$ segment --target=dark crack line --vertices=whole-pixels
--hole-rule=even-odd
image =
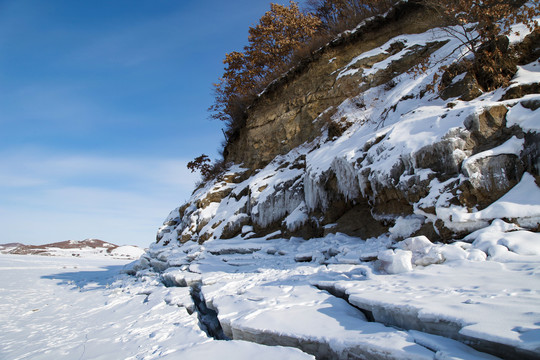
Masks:
[[[88,341],[88,334],[85,334],[85,342],[83,344],[83,351],[80,357],[79,356],[79,360],[83,359],[84,356],[86,352],[86,344]]]
[[[355,308],[363,313],[366,318],[368,322],[376,322],[372,311],[365,309],[359,307],[353,304],[349,301],[349,296],[346,292],[342,292],[338,291],[335,287],[331,286],[325,286],[318,284],[314,284],[314,286],[318,289],[322,291],[326,291],[327,292],[333,296],[340,298],[346,301],[351,307]]]
[[[204,297],[201,291],[201,283],[196,283],[190,286],[190,294],[193,300],[199,321],[200,328],[210,337],[214,338],[216,340],[230,340],[224,333],[221,324],[218,319],[217,312],[207,307]]]

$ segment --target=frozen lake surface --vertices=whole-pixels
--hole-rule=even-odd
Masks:
[[[265,346],[243,342],[218,342],[211,339],[199,328],[196,314],[191,315],[182,307],[168,305],[162,297],[150,297],[134,279],[119,273],[127,262],[123,260],[9,255],[1,254],[0,262],[0,359],[153,359],[162,358],[169,354],[175,355],[167,358],[189,358],[179,353],[183,350],[197,356],[212,353],[226,354],[230,352],[247,358],[262,352],[268,359],[287,358],[312,358],[295,349]]]
[[[373,263],[358,262],[354,264],[338,263],[349,258],[336,256],[335,263],[299,262],[297,254],[307,254],[316,259],[321,248],[333,248],[335,253],[345,254],[345,249],[358,254],[370,246],[368,242],[342,235],[333,235],[309,241],[297,239],[208,241],[204,246],[194,245],[179,248],[153,247],[151,261],[157,267],[165,253],[179,263],[161,272],[143,268],[132,277],[122,271],[148,263],[148,254],[135,263],[107,258],[54,257],[0,254],[0,359],[146,359],[199,359],[203,358],[266,359],[330,359],[496,359],[489,352],[520,359],[535,359],[540,347],[540,260],[533,250],[539,240],[538,234],[522,231],[503,232],[501,221],[472,235],[477,240],[471,244],[434,245],[418,237],[401,245],[416,254],[445,254],[445,263],[399,269],[400,253],[396,249],[387,267],[396,274],[385,273],[375,269]],[[477,255],[486,244],[496,245],[502,239],[521,244],[527,256],[512,252],[492,254],[488,259]],[[428,255],[414,255],[417,262]]]

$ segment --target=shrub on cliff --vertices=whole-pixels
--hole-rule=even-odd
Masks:
[[[250,44],[245,47],[243,52],[234,51],[227,54],[223,62],[226,66],[224,74],[219,83],[215,85],[215,103],[210,109],[213,113],[213,117],[226,122],[226,137],[231,138],[243,125],[245,108],[253,99],[256,93],[262,90],[273,78],[277,74],[283,71],[290,61],[295,50],[302,44],[306,43],[316,32],[321,23],[318,18],[310,14],[303,14],[296,3],[291,1],[289,6],[271,4],[271,9],[263,15],[255,27],[250,27],[248,40]]]
[[[203,181],[208,181],[217,177],[222,174],[225,170],[226,166],[224,160],[215,160],[213,163],[210,159],[206,154],[202,154],[191,161],[187,163],[187,168],[193,172],[200,172]]]
[[[202,154],[191,161],[187,163],[187,168],[193,172],[199,171],[203,177],[204,178],[206,178],[209,174],[211,170],[211,161],[207,155],[206,154]]]
[[[474,55],[473,60],[464,62],[469,72],[474,75],[485,90],[492,90],[501,86],[507,85],[511,77],[515,74],[516,68],[515,61],[507,54],[508,42],[504,37],[510,33],[511,26],[517,23],[524,23],[531,31],[538,28],[538,22],[533,18],[540,15],[540,8],[537,0],[526,2],[522,0],[422,0],[423,4],[433,10],[440,18],[444,24],[443,29],[451,36],[459,40],[468,51]]]

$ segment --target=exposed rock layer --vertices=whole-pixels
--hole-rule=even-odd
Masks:
[[[305,61],[267,89],[248,110],[246,125],[240,132],[240,136],[226,147],[226,162],[240,163],[249,168],[260,168],[267,164],[278,155],[286,153],[307,141],[311,141],[320,135],[324,121],[320,116],[325,110],[330,111],[346,99],[361,93],[369,88],[391,82],[392,78],[410,69],[441,45],[437,41],[423,46],[407,46],[399,42],[394,43],[384,52],[352,64],[346,77],[341,70],[356,57],[382,45],[398,35],[422,33],[439,24],[437,17],[414,2],[401,4],[384,17],[380,16],[371,19],[359,30],[350,34],[346,33],[314,54],[312,58]],[[375,74],[365,75],[363,70],[399,52],[403,52],[407,54]]]

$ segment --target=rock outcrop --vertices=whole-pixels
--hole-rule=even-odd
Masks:
[[[227,162],[240,163],[251,169],[263,167],[278,155],[282,155],[302,144],[311,141],[320,135],[326,118],[345,100],[361,93],[370,88],[385,84],[391,85],[394,77],[409,70],[442,45],[441,41],[428,42],[424,44],[407,44],[399,40],[399,35],[408,34],[421,34],[437,25],[438,18],[414,2],[403,2],[384,16],[380,16],[370,19],[355,31],[345,33],[313,54],[311,58],[306,60],[269,86],[248,110],[246,126],[240,131],[240,135],[228,145],[225,151]],[[375,71],[369,71],[376,65],[386,60],[388,65]],[[382,52],[378,51],[372,55],[360,56],[387,44]],[[359,102],[357,106],[366,106]]]
[[[520,181],[526,173],[539,179],[538,132],[530,120],[538,111],[538,96],[518,94],[516,88],[534,92],[538,71],[538,60],[519,70],[515,81],[507,88],[478,97],[482,92],[471,91],[469,74],[458,75],[438,94],[428,91],[437,66],[422,74],[410,70],[428,59],[439,66],[453,63],[452,55],[459,43],[445,32],[436,29],[425,31],[436,25],[422,8],[413,2],[402,4],[386,16],[369,20],[354,31],[343,35],[317,52],[309,62],[292,70],[270,86],[249,109],[247,123],[237,139],[227,147],[227,159],[236,164],[226,173],[196,191],[189,203],[173,211],[158,233],[157,241],[162,243],[196,241],[201,243],[209,239],[262,236],[300,236],[306,238],[339,232],[363,238],[376,237],[386,233],[396,226],[397,219],[404,219],[414,226],[400,236],[425,235],[434,240],[448,242],[466,235],[486,223],[471,222],[468,213],[482,211],[502,197]],[[537,227],[535,216],[523,218],[507,216],[521,226]],[[525,60],[525,44],[538,35],[535,31],[514,47]],[[520,71],[533,79],[524,81]]]
[[[535,359],[540,353],[534,333],[538,331],[538,301],[527,283],[538,268],[540,217],[540,63],[535,42],[539,33],[514,35],[510,46],[523,60],[509,86],[488,93],[465,71],[447,78],[439,94],[432,85],[444,67],[460,62],[460,42],[441,29],[416,2],[404,2],[384,17],[369,20],[354,31],[345,34],[314,54],[313,58],[276,80],[249,109],[246,127],[226,149],[226,159],[231,162],[226,172],[196,189],[187,203],[173,210],[158,231],[156,244],[127,271],[140,277],[155,276],[166,286],[189,287],[193,302],[189,311],[198,312],[201,325],[215,339],[245,340],[262,344],[296,347],[320,359],[495,358],[487,353],[509,359]],[[430,64],[424,72],[415,66]],[[519,305],[507,307],[510,298]]]
[[[196,201],[173,211],[158,235],[158,241],[204,241],[211,238],[225,239],[240,236],[246,237],[273,234],[280,236],[301,236],[305,238],[340,232],[363,238],[375,237],[385,233],[396,224],[396,218],[407,218],[417,227],[403,236],[426,234],[433,240],[450,241],[464,236],[478,227],[475,223],[463,222],[451,214],[455,209],[466,212],[484,210],[515,186],[526,172],[538,177],[537,136],[507,122],[508,104],[498,104],[491,106],[475,108],[469,116],[462,116],[463,109],[446,109],[444,113],[462,127],[452,127],[438,140],[423,146],[415,143],[415,151],[403,152],[403,139],[393,139],[401,135],[401,122],[384,132],[376,134],[344,155],[336,151],[337,142],[327,148],[311,149],[307,147],[276,158],[266,168],[256,171],[236,166],[225,176],[194,193]],[[530,219],[514,219],[519,225],[528,226]],[[510,106],[526,109],[518,102]],[[344,141],[357,144],[352,137]]]

